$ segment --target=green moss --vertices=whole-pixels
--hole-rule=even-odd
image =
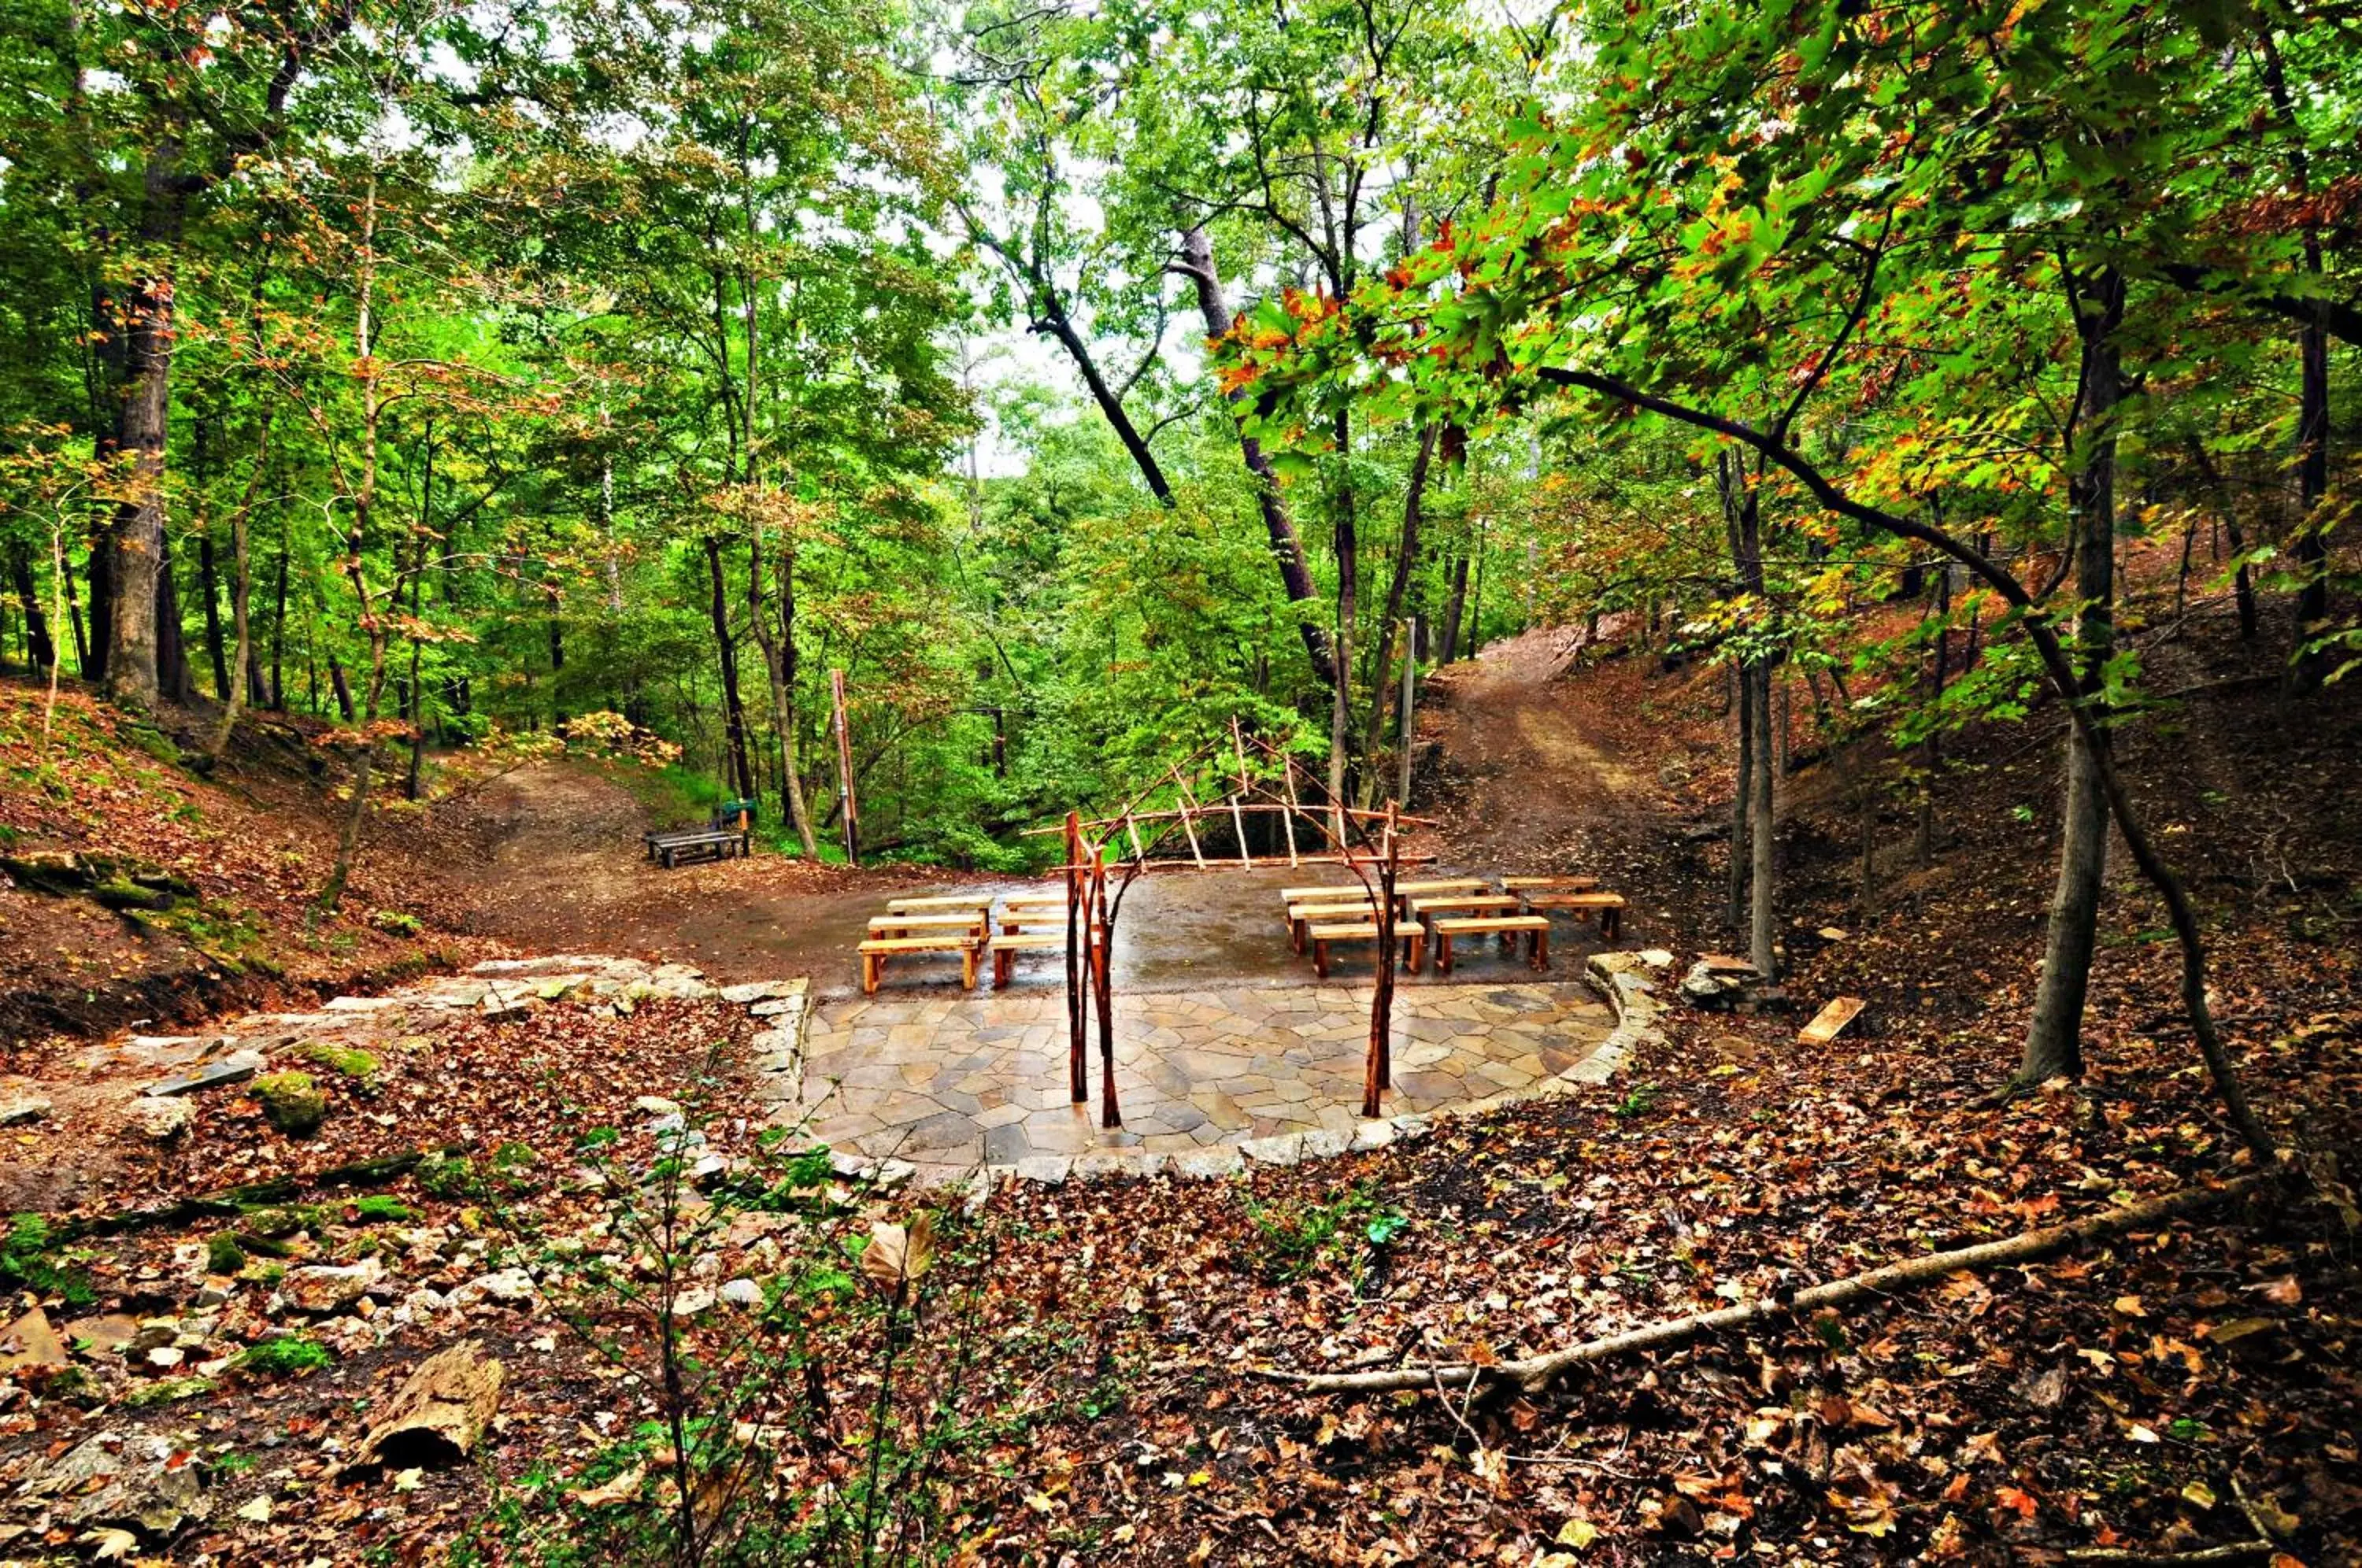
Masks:
[[[298,1335],[281,1335],[262,1341],[239,1353],[235,1364],[238,1370],[269,1374],[292,1375],[316,1370],[329,1365],[334,1358],[326,1347]]]
[[[161,1380],[140,1386],[125,1395],[120,1403],[127,1408],[146,1408],[180,1401],[210,1393],[215,1386],[215,1379],[193,1375],[186,1377]]]
[[[403,937],[414,937],[419,935],[423,929],[421,922],[414,916],[396,911],[380,910],[370,914],[369,924],[386,934]]]
[[[262,1106],[266,1120],[278,1131],[292,1138],[306,1138],[316,1132],[326,1116],[326,1099],[308,1073],[291,1071],[266,1075],[254,1080],[251,1094]]]
[[[364,1082],[374,1078],[379,1069],[379,1060],[368,1051],[325,1041],[306,1043],[298,1054],[305,1060],[352,1079]]]
[[[384,1195],[371,1195],[359,1199],[353,1207],[354,1216],[360,1223],[381,1223],[407,1221],[414,1218],[414,1211],[399,1200]]]
[[[219,1275],[235,1275],[242,1272],[248,1263],[246,1253],[235,1236],[222,1232],[211,1238],[207,1244],[206,1268],[209,1274]]]

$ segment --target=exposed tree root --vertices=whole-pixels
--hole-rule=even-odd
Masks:
[[[1298,1384],[1308,1393],[1364,1393],[1468,1387],[1480,1383],[1511,1383],[1527,1392],[1538,1392],[1573,1367],[1628,1353],[1674,1348],[1697,1339],[1780,1318],[1849,1306],[1856,1300],[1931,1284],[1957,1273],[2032,1261],[2168,1220],[2216,1207],[2261,1188],[2266,1177],[2250,1175],[2214,1187],[2184,1189],[2060,1225],[2026,1231],[2002,1240],[1911,1259],[1803,1290],[1792,1297],[1768,1299],[1659,1323],[1524,1359],[1335,1374],[1307,1374],[1275,1369],[1264,1375]]]

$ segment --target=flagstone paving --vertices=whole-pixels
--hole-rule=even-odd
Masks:
[[[923,999],[845,999],[815,1005],[806,1032],[800,1093],[781,1107],[786,1118],[809,1117],[808,1132],[840,1151],[912,1162],[926,1177],[1035,1157],[1120,1149],[1175,1154],[1319,1128],[1351,1133],[1358,1123],[1371,999],[1369,987],[1238,988],[1117,997],[1116,1079],[1125,1126],[1113,1132],[1097,1126],[1100,1083],[1094,1035],[1089,1106],[1070,1103],[1064,991]],[[1594,990],[1579,983],[1429,985],[1398,988],[1394,1011],[1394,1081],[1385,1113],[1430,1112],[1528,1088],[1579,1064],[1606,1039],[1616,1020]]]

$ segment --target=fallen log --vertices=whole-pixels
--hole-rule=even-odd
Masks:
[[[1562,1374],[1577,1366],[1628,1353],[1674,1348],[1701,1338],[1778,1319],[1849,1305],[1860,1299],[1931,1284],[1959,1272],[2031,1262],[2092,1242],[2221,1205],[2258,1189],[2267,1178],[2250,1175],[2214,1187],[2183,1189],[2070,1222],[2025,1232],[1997,1241],[1911,1259],[1803,1290],[1789,1297],[1774,1297],[1654,1324],[1530,1357],[1484,1364],[1468,1363],[1352,1373],[1313,1374],[1269,1368],[1262,1375],[1297,1384],[1308,1393],[1362,1394],[1412,1390],[1468,1388],[1482,1383],[1512,1383],[1527,1393],[1539,1392]]]
[[[111,1214],[52,1221],[49,1233],[60,1243],[92,1237],[104,1237],[198,1219],[236,1217],[258,1207],[282,1203],[305,1191],[327,1187],[381,1185],[406,1174],[432,1156],[454,1157],[469,1152],[470,1144],[457,1143],[367,1158],[305,1176],[288,1176],[235,1187],[209,1194],[185,1197],[166,1204],[123,1210]]]

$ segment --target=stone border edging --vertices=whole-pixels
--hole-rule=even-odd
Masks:
[[[1078,1155],[1035,1155],[1014,1163],[982,1166],[966,1201],[971,1210],[980,1208],[995,1186],[1017,1180],[1055,1187],[1070,1180],[1131,1179],[1167,1174],[1185,1179],[1226,1179],[1256,1165],[1293,1165],[1305,1160],[1370,1150],[1428,1134],[1440,1117],[1469,1118],[1535,1099],[1560,1098],[1606,1081],[1628,1061],[1639,1046],[1659,1038],[1658,1020],[1663,1010],[1652,974],[1672,965],[1672,955],[1659,948],[1642,952],[1615,951],[1595,954],[1586,962],[1585,977],[1603,996],[1619,1021],[1606,1041],[1576,1065],[1538,1084],[1434,1112],[1410,1112],[1360,1121],[1354,1132],[1318,1129],[1214,1146],[1181,1154],[1103,1149]],[[865,1160],[840,1174],[867,1174]],[[880,1175],[903,1162],[876,1162]]]

